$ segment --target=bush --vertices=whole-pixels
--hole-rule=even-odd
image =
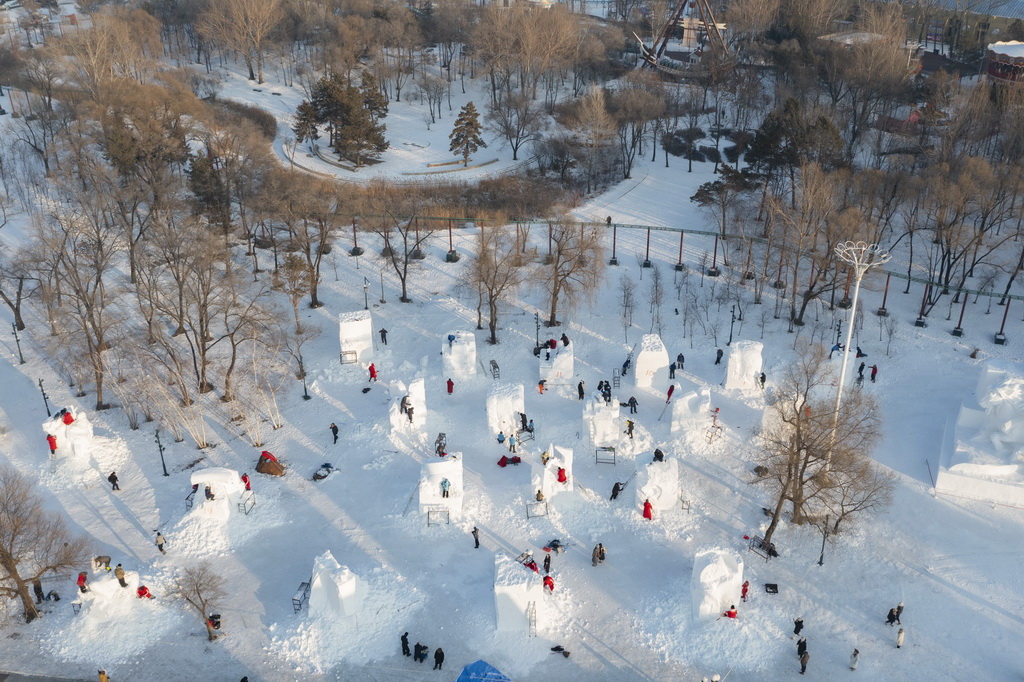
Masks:
[[[701,146],[699,149],[701,153],[708,162],[717,163],[721,163],[721,154],[718,149],[710,146]]]
[[[216,106],[220,108],[221,112],[234,119],[244,119],[253,123],[256,128],[268,141],[272,141],[276,136],[277,130],[277,120],[272,114],[256,106],[230,101],[217,101]]]
[[[734,165],[738,162],[739,156],[739,151],[737,146],[733,145],[726,147],[723,151],[725,158],[729,163]]]

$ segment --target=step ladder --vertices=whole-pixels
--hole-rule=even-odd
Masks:
[[[527,614],[529,625],[529,637],[537,637],[537,623],[536,602],[532,601],[528,603],[527,610]]]
[[[613,369],[612,380],[612,384],[614,388],[619,388],[620,386],[621,371],[617,368]]]

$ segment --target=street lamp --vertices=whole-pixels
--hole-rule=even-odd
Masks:
[[[829,472],[838,426],[839,412],[842,400],[850,347],[853,332],[860,286],[863,276],[870,267],[884,264],[890,260],[891,255],[876,244],[868,244],[864,242],[845,241],[837,245],[834,250],[836,255],[854,269],[855,282],[854,295],[850,309],[845,347],[841,350],[842,360],[830,441],[824,472]]]
[[[825,547],[828,535],[829,515],[826,515],[824,523],[822,527],[823,538],[821,550],[818,563],[819,566],[823,566],[824,560],[824,555]]]
[[[46,409],[48,417],[51,417],[52,415],[48,402],[48,396],[43,386],[43,380],[41,377],[38,382],[42,395]]]
[[[381,291],[380,304],[386,304],[384,292],[384,283],[383,270],[381,270],[380,275],[380,281]]]
[[[303,385],[304,392],[303,397],[304,400],[309,400],[312,398],[308,393],[304,368],[304,364],[301,355],[298,358],[299,365],[301,378]]]
[[[733,339],[733,332],[734,324],[736,320],[735,307],[735,303],[732,307],[731,314],[730,335],[726,345],[730,346]]]
[[[20,364],[25,364],[25,359],[24,359],[20,345],[20,340],[18,334],[17,324],[12,322],[12,327],[14,338],[15,338],[19,356]]]
[[[364,277],[364,309],[368,309],[368,279]]]
[[[164,447],[161,442],[159,435],[159,429],[156,429],[155,434],[155,441],[158,447],[159,452],[162,466],[163,470],[163,476],[167,477],[169,474],[166,467],[164,456]]]

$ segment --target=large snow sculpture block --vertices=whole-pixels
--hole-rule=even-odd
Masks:
[[[573,491],[573,453],[572,449],[559,446],[548,445],[547,451],[551,456],[546,466],[536,462],[531,466],[531,496],[536,494],[537,489],[541,490],[547,500],[551,500],[554,496],[560,493]],[[566,480],[560,481],[560,469],[564,472],[561,476]]]
[[[498,554],[495,558],[495,573],[494,588],[497,631],[510,631],[529,632],[529,613],[531,609],[535,610],[538,632],[547,626],[547,612],[541,578],[538,574],[503,554]]]
[[[309,613],[338,618],[345,618],[357,615],[362,607],[365,589],[358,577],[346,566],[340,565],[329,550],[314,560],[309,599]]]
[[[660,386],[668,382],[669,355],[659,335],[651,334],[645,334],[641,342],[641,347],[635,358],[634,367],[635,386],[639,388],[650,387],[656,383]]]
[[[762,371],[763,362],[762,357],[763,344],[759,342],[746,340],[733,343],[730,348],[727,364],[727,372],[724,387],[725,389],[756,390],[759,386],[759,376]]]
[[[678,508],[680,498],[679,463],[676,458],[669,458],[662,462],[653,462],[637,470],[635,486],[637,504],[642,506],[646,500],[650,500],[654,509],[663,511]]]
[[[477,368],[477,354],[475,334],[471,331],[451,331],[446,334],[442,343],[442,365],[445,378],[460,378],[464,379],[475,375]],[[455,338],[449,342],[450,337]]]
[[[418,377],[410,382],[407,394],[409,398],[408,404],[413,410],[413,418],[412,423],[414,426],[421,427],[425,425],[427,413],[425,382],[424,377]]]
[[[496,435],[500,431],[506,434],[516,433],[521,425],[520,413],[525,412],[524,389],[523,384],[494,384],[486,400],[488,428],[492,435]]]
[[[692,616],[697,620],[708,620],[717,618],[731,606],[738,603],[743,580],[743,561],[736,553],[720,549],[700,551],[695,555],[691,582]]]
[[[710,389],[704,388],[699,392],[691,391],[673,400],[672,405],[672,412],[671,433],[699,434],[703,435],[709,424],[711,406]]]
[[[540,354],[539,367],[539,379],[552,383],[569,383],[574,376],[574,345],[566,346],[558,344],[555,349],[542,349]]]
[[[419,509],[421,514],[425,514],[430,510],[446,509],[453,515],[461,514],[464,500],[463,473],[463,464],[461,453],[450,453],[447,457],[437,460],[429,460],[422,465],[419,486]],[[442,484],[445,479],[449,481],[448,496],[444,498]]]
[[[46,435],[52,435],[56,438],[57,446],[55,454],[66,457],[77,462],[88,462],[91,456],[93,439],[93,428],[87,414],[83,411],[78,411],[69,406],[53,417],[43,422],[42,429]]]
[[[583,418],[592,443],[596,447],[602,447],[615,446],[619,441],[621,431],[619,427],[620,405],[618,401],[613,399],[610,403],[606,404],[604,400],[595,397],[587,400],[584,406]]]
[[[238,503],[242,502],[246,494],[245,486],[236,470],[217,467],[194,471],[191,475],[190,481],[193,486],[197,486],[194,501],[200,514],[212,516],[225,522],[233,510],[237,509]],[[205,491],[206,485],[210,487],[214,497],[213,501],[205,498]]]
[[[366,365],[373,361],[373,336],[372,319],[369,311],[364,310],[339,314],[339,331],[341,358],[342,364],[355,363]]]

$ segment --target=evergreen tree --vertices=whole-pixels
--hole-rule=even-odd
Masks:
[[[316,108],[311,102],[303,100],[300,104],[297,109],[295,117],[295,122],[292,129],[296,137],[297,142],[301,143],[307,140],[313,141],[319,139],[318,124],[317,126],[318,113]]]
[[[469,101],[460,111],[452,132],[449,137],[451,142],[450,147],[450,152],[463,156],[464,166],[468,166],[469,157],[480,148],[487,146],[481,136],[481,126],[478,113],[472,101]]]
[[[372,76],[365,77],[361,89],[345,83],[337,73],[320,79],[314,87],[311,100],[300,105],[296,113],[296,123],[293,129],[298,139],[318,139],[310,133],[315,133],[316,125],[327,125],[329,144],[341,157],[354,161],[357,166],[361,166],[367,157],[382,152],[389,147],[384,134],[387,127],[380,121],[387,116],[387,104]]]

